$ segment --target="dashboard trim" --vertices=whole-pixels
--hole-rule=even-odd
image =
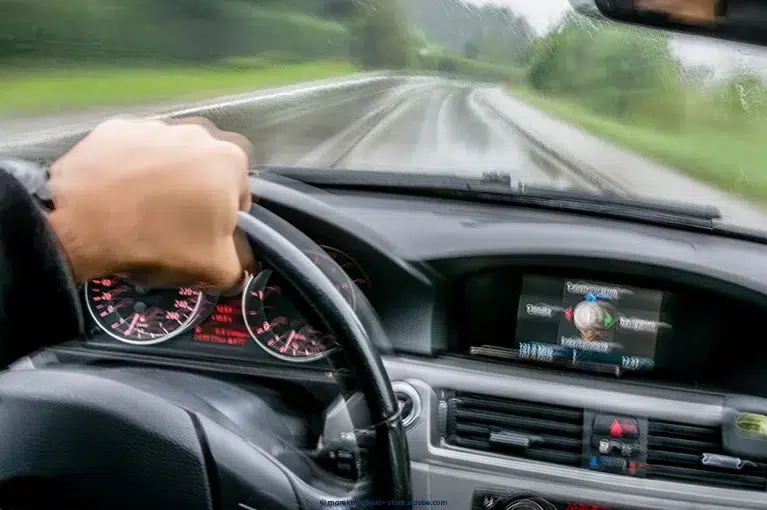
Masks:
[[[493,365],[493,373],[487,371],[487,363],[447,358],[429,362],[410,358],[386,358],[385,364],[391,380],[416,377],[431,388],[443,388],[510,398],[515,398],[537,402],[574,407],[626,415],[640,415],[671,421],[689,422],[704,425],[718,425],[722,423],[724,396],[712,393],[694,392],[655,387],[646,387],[584,376],[563,375],[557,372]]]
[[[479,379],[473,371],[436,366],[426,367],[419,361],[387,359],[385,364],[390,377],[405,380],[419,391],[426,412],[420,422],[408,432],[411,461],[414,466],[427,466],[431,480],[428,486],[444,488],[449,487],[450,498],[441,492],[432,496],[457,503],[473,492],[480,484],[486,486],[494,476],[497,487],[507,489],[512,485],[510,478],[518,479],[514,486],[569,500],[578,499],[639,508],[751,509],[767,509],[767,498],[764,491],[743,491],[657,480],[650,480],[610,474],[530,460],[514,458],[439,444],[438,415],[438,396],[433,388],[442,386],[465,391],[481,391],[482,384],[473,384]],[[648,414],[653,417],[673,415],[680,421],[699,423],[707,417],[710,423],[721,423],[722,406],[712,403],[690,403],[666,397],[658,397],[651,400],[659,406],[659,411]],[[534,389],[521,385],[494,386],[493,395],[514,398],[532,398],[536,401],[561,402],[568,398],[562,394],[562,389],[573,386],[552,382],[538,381],[533,383]],[[621,399],[617,392],[605,391],[604,395],[613,400]],[[628,413],[636,416],[637,410],[632,408]],[[647,397],[640,396],[645,404],[650,402]],[[516,378],[508,377],[505,381],[510,382]],[[569,399],[565,404],[576,404]],[[681,409],[673,408],[683,404]]]

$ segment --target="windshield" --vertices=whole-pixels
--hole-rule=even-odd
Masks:
[[[765,59],[763,49],[608,23],[576,14],[565,0],[0,0],[0,154],[51,158],[66,148],[76,134],[111,115],[202,115],[253,140],[258,165],[396,172],[405,180],[413,172],[476,177],[486,172],[508,173],[515,182],[599,193],[603,191],[719,207],[725,222],[767,230],[762,204],[767,198],[765,92]]]

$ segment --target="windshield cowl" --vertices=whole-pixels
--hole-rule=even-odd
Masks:
[[[506,173],[492,172],[481,177],[469,178],[458,176],[376,171],[331,170],[312,168],[278,167],[262,167],[259,174],[265,178],[272,176],[291,179],[322,188],[328,188],[414,194],[514,206],[527,206],[574,213],[625,219],[675,227],[712,231],[721,227],[721,212],[714,207],[633,198],[607,192],[598,194],[552,187],[528,185],[516,182]]]

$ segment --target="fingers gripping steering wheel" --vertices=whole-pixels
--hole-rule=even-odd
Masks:
[[[384,344],[385,333],[366,301],[356,313],[329,279],[286,234],[296,229],[264,208],[254,205],[251,214],[240,213],[237,226],[246,233],[258,255],[292,284],[321,317],[340,344],[368,408],[376,435],[370,455],[373,467],[372,483],[358,484],[354,494],[341,495],[305,482],[278,460],[277,448],[261,446],[241,435],[226,419],[203,407],[189,404],[194,398],[183,390],[157,385],[137,371],[128,376],[111,370],[89,366],[57,365],[40,369],[4,371],[0,379],[0,493],[27,498],[12,508],[42,508],[39,501],[55,498],[56,508],[67,504],[59,488],[82,496],[95,507],[115,509],[249,510],[300,508],[306,510],[327,508],[327,500],[356,498],[407,501],[411,499],[410,470],[406,439],[392,387],[374,343]]]

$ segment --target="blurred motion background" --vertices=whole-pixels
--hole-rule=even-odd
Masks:
[[[101,104],[125,104],[191,95],[253,90],[253,88],[380,69],[414,70],[440,70],[500,81],[520,70],[512,67],[522,61],[532,33],[527,23],[509,8],[433,0],[164,0],[0,0],[0,112],[5,116],[76,109]]]
[[[432,76],[502,85],[512,95],[552,115],[718,187],[767,203],[767,176],[762,165],[767,158],[763,50],[603,22],[574,14],[565,0],[540,0],[540,8],[551,12],[546,23],[530,19],[519,6],[532,0],[211,0],[0,0],[0,119],[9,120],[101,108],[200,99],[370,71]]]

